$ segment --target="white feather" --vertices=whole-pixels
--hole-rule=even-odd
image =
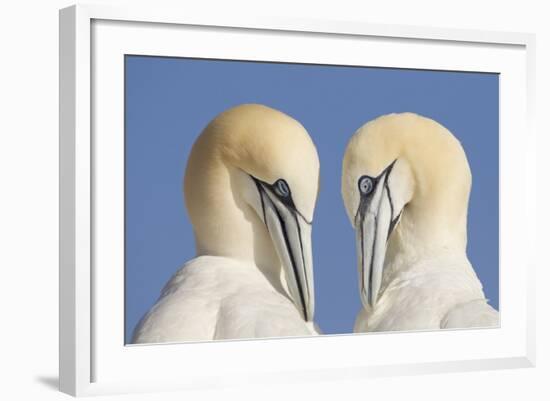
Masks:
[[[151,343],[255,338],[262,337],[299,336],[318,334],[301,317],[296,307],[290,299],[276,290],[254,264],[225,257],[201,256],[186,263],[171,279],[164,288],[158,301],[143,318],[135,329],[133,343]]]
[[[383,289],[382,295],[374,308],[364,308],[356,318],[355,332],[378,331],[425,330],[446,328],[490,327],[499,326],[499,313],[488,304],[483,292],[482,286],[466,256],[454,253],[448,253],[425,259],[410,265],[406,269],[396,272]]]

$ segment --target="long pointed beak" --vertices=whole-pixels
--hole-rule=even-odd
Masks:
[[[386,183],[387,175],[382,175],[372,196],[368,199],[362,199],[355,219],[356,239],[358,258],[359,283],[361,298],[363,305],[372,307],[376,304],[382,281],[387,240],[393,228],[392,215],[392,205],[388,187]]]
[[[306,321],[313,321],[314,309],[314,297],[311,236],[311,223],[306,221],[300,213],[287,207],[265,189],[261,193],[264,211],[264,218],[277,253],[284,269],[291,298]]]

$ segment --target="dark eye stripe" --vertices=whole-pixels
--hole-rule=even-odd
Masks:
[[[278,179],[273,186],[275,193],[280,196],[284,198],[288,197],[290,194],[290,190],[288,185],[285,180],[281,179]]]
[[[262,205],[263,213],[265,213],[264,204],[263,194],[270,193],[270,195],[275,197],[290,210],[300,216],[306,224],[311,225],[312,221],[308,220],[296,207],[292,198],[292,194],[289,186],[284,179],[279,179],[272,184],[267,183],[258,179],[251,175],[250,176],[255,183],[260,194]],[[264,216],[264,222],[265,220],[265,214]],[[286,193],[286,196],[283,194]],[[283,190],[280,192],[278,191]]]
[[[359,180],[358,182],[358,186],[359,190],[363,195],[367,195],[373,191],[374,187],[374,180],[370,177],[366,176],[362,176]]]

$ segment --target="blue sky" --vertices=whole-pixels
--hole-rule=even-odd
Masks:
[[[194,257],[194,238],[183,200],[182,183],[185,166],[192,144],[208,122],[225,109],[243,103],[260,103],[283,111],[301,122],[311,135],[317,147],[321,163],[321,186],[313,228],[313,250],[316,298],[316,320],[325,334],[351,333],[355,317],[361,306],[358,290],[354,233],[345,212],[340,193],[341,162],[348,139],[354,131],[366,122],[382,114],[410,111],[435,119],[453,132],[462,143],[471,166],[473,181],[468,223],[468,254],[492,306],[498,308],[499,224],[499,114],[499,79],[497,74],[429,71],[375,68],[187,59],[136,56],[126,56],[125,71],[126,80],[125,189],[126,237],[125,262],[126,343],[140,318],[156,301],[164,284],[183,263]]]

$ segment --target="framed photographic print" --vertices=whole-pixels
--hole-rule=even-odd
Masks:
[[[117,9],[101,6],[74,6],[60,11],[60,245],[60,389],[74,395],[203,388],[250,383],[268,383],[530,366],[534,365],[533,262],[530,258],[534,221],[534,135],[531,130],[534,42],[532,35],[373,25],[367,23],[203,16],[146,9]]]

